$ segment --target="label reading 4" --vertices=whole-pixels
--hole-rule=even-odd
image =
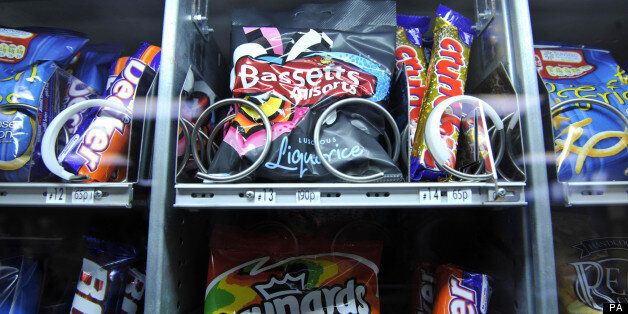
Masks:
[[[298,190],[296,193],[296,203],[299,204],[320,204],[321,199],[320,198],[320,191],[316,191],[305,189],[301,189],[303,190]]]
[[[85,204],[93,204],[94,202],[94,189],[87,189],[79,188],[77,189],[73,189],[72,194],[72,203]]]
[[[423,189],[419,190],[419,203],[424,204],[441,204],[442,202],[441,191],[438,189],[427,188],[429,189]]]
[[[472,193],[471,189],[457,189],[455,190],[451,190],[447,191],[447,203],[450,204],[468,204],[472,203]]]
[[[276,192],[272,189],[263,189],[259,190],[255,190],[254,201],[257,204],[272,204],[276,203]]]
[[[47,188],[46,193],[46,204],[64,204],[66,201],[66,197],[65,188],[61,187],[57,188]]]

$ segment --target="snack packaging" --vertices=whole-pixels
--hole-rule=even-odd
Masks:
[[[396,65],[399,70],[402,66],[406,68],[407,91],[409,93],[408,102],[408,107],[409,145],[413,142],[417,126],[422,101],[427,90],[427,63],[423,46],[422,35],[427,32],[431,18],[424,16],[397,15],[396,48]]]
[[[42,275],[42,267],[40,262],[34,259],[23,256],[15,256],[17,257],[0,258],[0,313],[34,314],[38,312],[39,302],[41,293]]]
[[[0,182],[26,182],[42,179],[50,175],[41,159],[41,139],[49,121],[53,119],[61,106],[63,89],[68,83],[70,76],[62,70],[52,60],[32,66],[24,71],[15,73],[0,80]],[[28,105],[34,107],[37,111],[26,109],[3,109],[3,107],[15,103]]]
[[[133,248],[104,241],[89,237],[86,238],[88,249],[88,255],[83,259],[82,270],[77,285],[72,305],[71,313],[82,313],[86,314],[99,313],[118,313],[121,308],[125,294],[125,290],[127,286],[126,275],[129,269],[129,266],[136,257],[136,253]]]
[[[488,311],[488,307],[491,291],[488,275],[467,272],[454,265],[448,264],[439,266],[436,271],[437,281],[437,293],[434,305],[433,314],[471,313],[486,314]]]
[[[55,62],[58,66],[63,67],[67,65],[87,42],[88,40],[79,33],[65,30],[61,30],[49,28],[31,28],[30,31],[6,28],[0,28],[0,77],[7,77],[24,70],[40,62],[49,61]]]
[[[332,241],[319,238],[302,238],[298,240],[271,233],[265,233],[263,237],[258,233],[218,224],[212,231],[209,272],[206,292],[204,314],[267,313],[380,313],[378,283],[379,263],[381,251],[381,242],[369,241]]]
[[[79,59],[74,72],[74,76],[101,94],[105,91],[107,81],[112,63],[117,60],[120,55],[122,48],[120,45],[110,44],[88,44],[81,50]]]
[[[439,169],[427,149],[424,138],[424,130],[427,119],[433,107],[449,97],[463,94],[467,75],[470,50],[474,34],[471,21],[460,14],[441,4],[437,9],[434,30],[434,43],[428,69],[428,77],[429,85],[421,106],[417,129],[411,151],[410,171],[411,181],[433,181],[447,179],[448,173]],[[441,120],[441,133],[450,151],[449,167],[455,168],[456,156],[460,126],[460,108],[454,105],[447,110]]]
[[[127,275],[127,284],[125,290],[125,295],[122,303],[121,312],[128,314],[134,314],[138,312],[139,308],[141,313],[141,307],[143,303],[144,292],[145,288],[145,281],[146,283],[145,275],[135,268],[131,268]]]
[[[412,298],[411,302],[412,308],[412,313],[421,314],[431,314],[433,309],[435,298],[435,283],[436,279],[434,266],[429,263],[419,263],[413,274],[412,283],[412,293],[411,291]]]
[[[584,101],[566,106],[556,115],[552,115],[552,122],[555,152],[557,159],[557,172],[559,181],[597,181],[628,180],[628,170],[626,166],[628,161],[628,128],[621,118],[608,109],[594,103]],[[553,106],[565,100],[580,98],[599,100],[619,110],[623,116],[627,117],[626,106],[628,99],[628,76],[619,66],[608,51],[604,50],[571,46],[544,45],[535,47],[535,58],[538,72],[543,82],[549,98],[549,105]]]
[[[114,62],[112,63],[108,73],[108,76],[106,84],[106,90],[108,90],[111,85],[116,79],[120,74],[126,65],[130,57],[128,56],[124,56],[119,58]]]
[[[100,110],[83,112],[83,120],[78,126],[75,133],[59,155],[59,159],[66,170],[77,175],[87,175],[90,181],[100,182],[121,181],[126,178],[129,137],[131,130],[132,117],[100,107]],[[150,85],[159,66],[160,54],[160,48],[144,42],[137,54],[129,60],[120,74],[103,96],[104,99],[119,102],[133,111],[135,98],[147,89],[146,85]]]
[[[321,113],[331,104],[345,98],[360,97],[387,106],[394,62],[395,3],[388,1],[350,1],[334,4],[309,4],[289,14],[276,13],[264,15],[257,13],[243,13],[254,16],[234,21],[232,32],[233,64],[231,75],[231,89],[234,97],[244,98],[258,105],[266,114],[272,125],[272,146],[266,160],[253,174],[256,180],[282,182],[312,182],[339,181],[321,163],[312,143],[314,127]],[[321,149],[329,162],[340,171],[357,177],[383,171],[382,181],[399,181],[403,179],[401,172],[381,144],[380,139],[386,136],[384,120],[381,113],[370,108],[361,109],[354,105],[339,108],[327,121],[321,133]],[[240,105],[232,107],[236,116],[231,123],[209,169],[210,173],[221,174],[241,171],[258,158],[265,143],[265,130],[256,112]],[[353,10],[359,6],[362,15],[356,17]],[[324,12],[332,12],[332,18]]]

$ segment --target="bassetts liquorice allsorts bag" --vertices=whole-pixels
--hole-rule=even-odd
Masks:
[[[396,22],[395,3],[388,1],[350,1],[334,4],[306,4],[291,12],[283,13],[237,12],[232,29],[232,55],[231,88],[233,96],[251,101],[264,111],[272,124],[272,143],[269,155],[253,174],[256,181],[297,182],[339,181],[325,169],[315,151],[313,143],[313,132],[318,118],[329,105],[343,99],[357,97],[373,101],[389,108],[389,93],[395,61],[395,36]],[[403,179],[401,172],[385,148],[386,126],[382,113],[365,106],[352,105],[338,108],[326,121],[321,132],[321,151],[332,166],[344,173],[356,176],[362,176],[382,172],[386,175],[380,181],[399,181]],[[238,172],[247,167],[259,157],[265,143],[265,131],[257,112],[244,106],[233,106],[235,117],[224,132],[224,138],[208,171],[217,174]]]

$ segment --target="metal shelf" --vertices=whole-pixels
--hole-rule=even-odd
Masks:
[[[624,205],[628,204],[628,181],[611,181],[607,182],[574,182],[562,183],[564,189],[565,199],[567,206],[590,205]]]
[[[123,207],[130,208],[133,195],[133,183],[92,183],[88,184],[80,183],[0,183],[0,206],[18,206],[22,207],[31,206],[62,207]]]
[[[193,209],[264,207],[330,207],[419,207],[423,206],[436,207],[485,206],[519,206],[526,205],[524,189],[526,184],[522,182],[504,182],[499,184],[503,196],[496,195],[497,187],[491,183],[467,182],[448,182],[444,183],[408,183],[358,184],[342,183],[302,184],[214,184],[208,183],[176,184],[175,206]]]

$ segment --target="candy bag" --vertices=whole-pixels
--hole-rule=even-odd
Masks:
[[[204,314],[266,313],[380,313],[378,283],[379,263],[382,246],[380,242],[354,241],[332,241],[319,238],[307,237],[299,240],[266,231],[262,236],[258,233],[218,224],[212,231],[209,271]]]
[[[231,88],[234,97],[244,98],[259,106],[272,123],[272,143],[269,155],[253,175],[257,181],[302,182],[339,181],[321,163],[313,145],[313,131],[318,118],[328,105],[345,98],[355,97],[364,98],[386,106],[388,102],[394,56],[395,4],[388,1],[351,1],[335,4],[307,4],[289,14],[275,13],[263,15],[258,13],[245,12],[234,22],[232,30],[233,68],[231,75]],[[401,172],[381,144],[386,136],[384,120],[380,112],[353,105],[339,108],[328,119],[321,133],[321,149],[326,159],[339,171],[356,176],[384,172],[383,181],[402,181]],[[237,105],[233,108],[236,116],[231,122],[209,169],[209,173],[218,174],[239,172],[257,159],[265,143],[265,131],[256,112],[249,108]],[[357,7],[362,12],[358,17],[353,13]]]
[[[25,182],[43,179],[49,175],[41,159],[41,139],[49,121],[51,121],[59,110],[62,102],[63,87],[66,86],[70,76],[59,68],[54,62],[49,61],[32,66],[28,69],[0,80],[0,181],[7,182]],[[34,110],[19,108],[2,109],[12,104],[21,104],[32,106]]]
[[[74,76],[94,89],[100,94],[104,92],[112,63],[117,60],[121,52],[122,48],[120,45],[110,44],[89,44],[81,50],[79,59],[74,72]]]
[[[552,118],[558,177],[558,181],[595,181],[628,180],[628,148],[628,128],[620,116],[597,104],[584,101],[564,107]],[[583,98],[601,101],[617,109],[625,119],[628,115],[625,108],[628,101],[628,76],[619,66],[608,51],[589,48],[549,45],[535,47],[536,65],[549,97],[549,105],[553,106],[565,100]]]
[[[121,181],[126,178],[128,146],[131,120],[125,114],[109,110],[105,108],[83,113],[83,120],[70,140],[59,155],[59,159],[66,170],[77,175],[87,175],[90,181],[102,182],[115,181]],[[146,85],[150,85],[159,66],[160,58],[160,48],[144,42],[137,54],[128,61],[122,72],[105,93],[102,98],[121,103],[132,111],[137,91],[146,91]],[[98,137],[98,142],[93,138]]]
[[[129,266],[136,257],[136,252],[133,248],[100,240],[90,237],[85,237],[88,248],[88,255],[84,258],[81,272],[72,304],[71,313],[83,313],[87,314],[96,313],[118,313],[122,305],[127,285],[126,278]]]
[[[410,172],[412,181],[430,181],[441,180],[448,177],[447,172],[443,171],[438,168],[426,147],[424,136],[426,121],[433,107],[449,97],[463,94],[467,75],[470,50],[473,38],[472,22],[460,14],[441,4],[437,10],[434,29],[434,44],[431,54],[428,71],[429,86],[421,106],[419,121],[411,152]],[[450,151],[449,167],[455,168],[456,155],[460,124],[460,108],[454,105],[447,110],[441,120],[441,135],[446,137],[445,141]]]
[[[437,277],[437,294],[434,305],[433,314],[439,314],[462,313],[471,313],[484,314],[488,313],[488,307],[491,291],[489,283],[489,279],[487,275],[467,272],[454,265],[449,264],[439,266],[436,271]]]
[[[79,34],[71,31],[51,29],[52,28],[33,28],[33,32],[29,31],[5,28],[0,28],[0,62],[0,76],[7,77],[15,73],[25,70],[30,66],[43,61],[52,61],[56,62],[58,66],[63,67],[69,63],[83,46],[87,43],[87,39]]]

